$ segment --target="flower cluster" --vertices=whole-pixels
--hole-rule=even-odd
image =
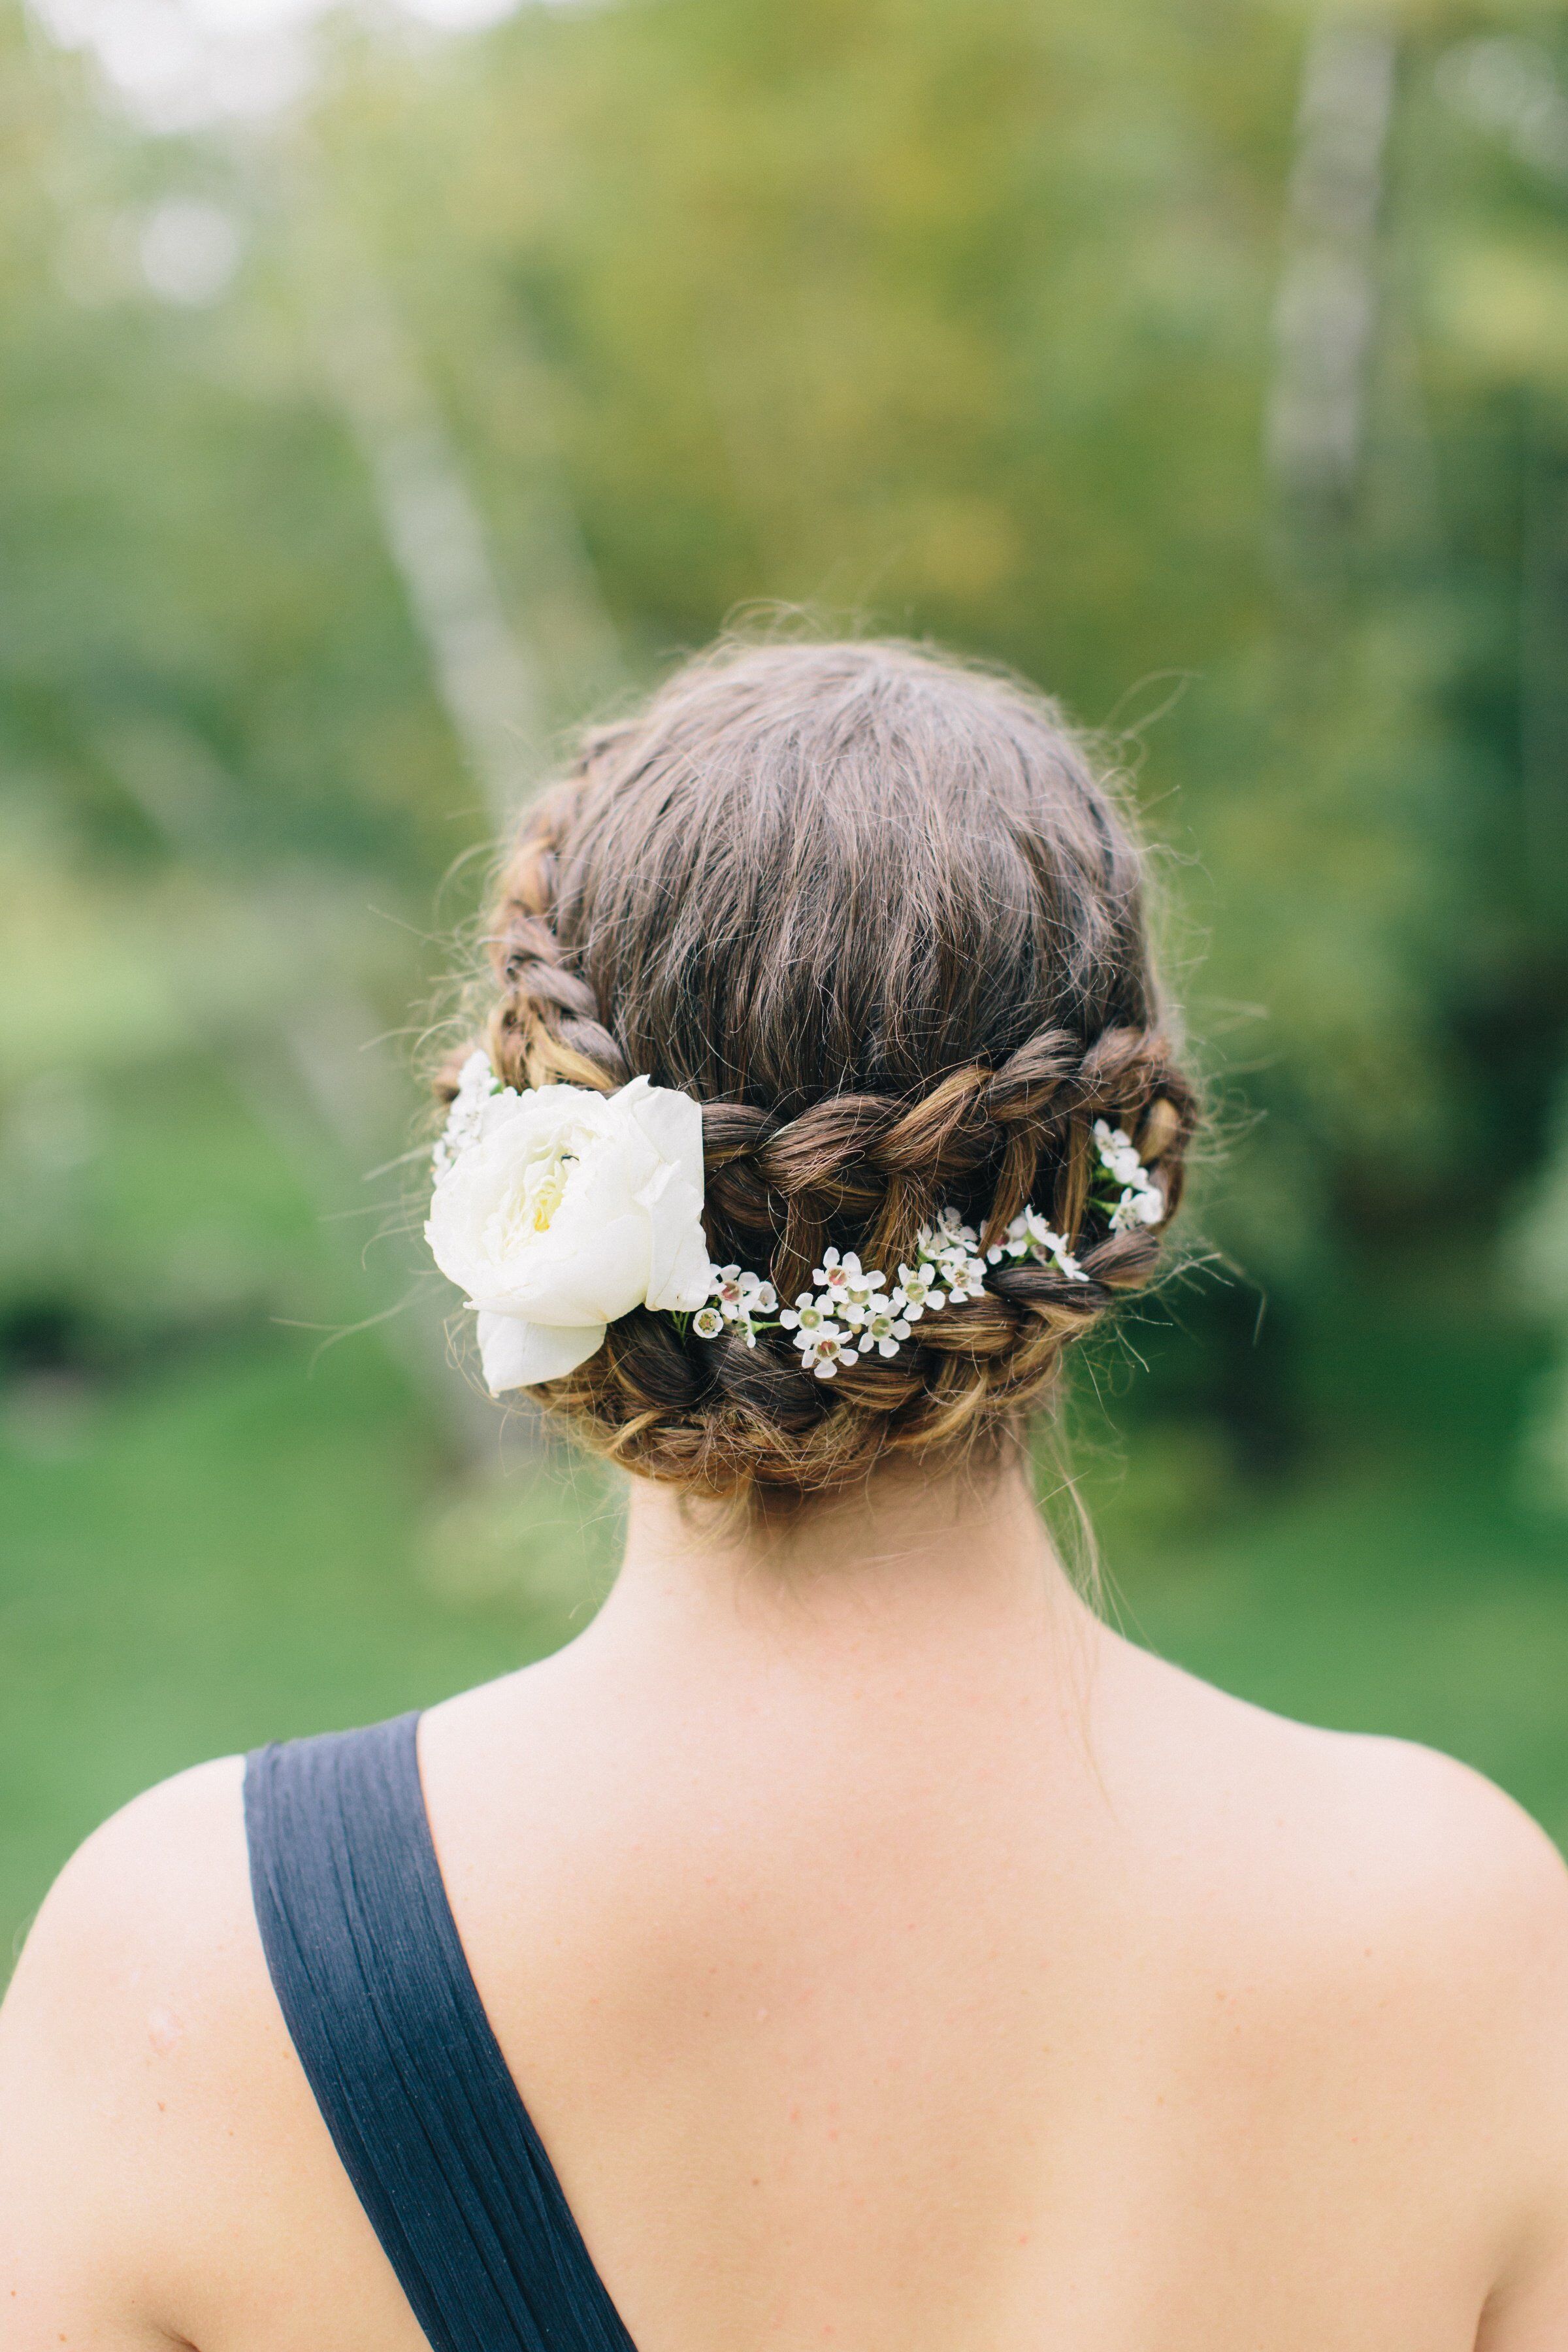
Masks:
[[[779,1318],[781,1327],[791,1331],[805,1367],[821,1380],[834,1377],[841,1361],[873,1351],[890,1358],[910,1333],[908,1302],[901,1288],[889,1290],[883,1272],[862,1268],[858,1255],[829,1248],[811,1276],[818,1290],[803,1290]]]
[[[779,1327],[790,1330],[805,1369],[823,1381],[835,1376],[841,1362],[875,1353],[884,1360],[894,1357],[923,1315],[981,1295],[986,1268],[976,1234],[951,1210],[944,1210],[934,1227],[921,1228],[911,1265],[901,1264],[892,1287],[880,1270],[863,1268],[857,1255],[829,1248],[811,1276],[817,1289],[803,1291],[778,1317]]]
[[[693,1098],[639,1076],[611,1095],[560,1085],[520,1091],[501,1086],[484,1051],[465,1060],[443,1134],[434,1148],[435,1185],[426,1234],[440,1267],[468,1294],[487,1379],[495,1392],[563,1378],[602,1346],[607,1325],[639,1306],[673,1312],[705,1341],[732,1333],[754,1349],[761,1332],[787,1330],[806,1370],[826,1381],[856,1358],[893,1359],[922,1317],[983,1297],[989,1268],[1026,1258],[1074,1284],[1089,1280],[1062,1235],[1026,1206],[989,1247],[951,1206],[918,1234],[911,1263],[899,1265],[896,1281],[831,1246],[792,1306],[783,1307],[771,1282],[737,1265],[712,1266],[704,1239],[701,1110]],[[1102,1171],[1089,1198],[1114,1234],[1163,1222],[1166,1198],[1125,1131],[1099,1119],[1092,1133]]]
[[[755,1349],[758,1331],[777,1327],[775,1322],[761,1319],[774,1317],[778,1303],[773,1286],[752,1272],[742,1271],[736,1264],[710,1270],[708,1300],[694,1316],[692,1328],[699,1337],[709,1339],[720,1337],[727,1327],[739,1332],[748,1347]]]
[[[501,1089],[486,1052],[478,1048],[467,1057],[458,1075],[457,1088],[443,1131],[432,1149],[432,1166],[437,1180],[447,1173],[468,1146],[479,1141],[487,1102]]]
[[[900,1264],[892,1286],[882,1271],[863,1267],[858,1255],[829,1247],[810,1278],[816,1287],[800,1292],[791,1306],[779,1311],[773,1286],[734,1265],[713,1270],[709,1301],[692,1319],[693,1332],[709,1340],[734,1328],[754,1348],[758,1332],[777,1328],[789,1331],[805,1369],[823,1381],[835,1377],[841,1364],[875,1353],[884,1360],[895,1357],[922,1316],[982,1297],[988,1268],[1006,1260],[1030,1259],[1077,1283],[1089,1280],[1061,1236],[1032,1208],[1015,1216],[1002,1240],[982,1252],[980,1235],[948,1207],[917,1236],[912,1264]]]
[[[1005,1256],[1016,1261],[1026,1257],[1038,1264],[1050,1265],[1067,1280],[1083,1283],[1089,1278],[1070,1252],[1065,1238],[1052,1229],[1037,1211],[1027,1207],[1011,1221],[1002,1242],[993,1245],[985,1254],[990,1264],[999,1263]]]
[[[1120,1194],[1114,1204],[1109,1203],[1110,1231],[1119,1234],[1141,1225],[1152,1226],[1163,1222],[1166,1213],[1165,1197],[1142,1162],[1128,1134],[1120,1128],[1113,1129],[1102,1118],[1094,1123],[1093,1136],[1100,1162]]]

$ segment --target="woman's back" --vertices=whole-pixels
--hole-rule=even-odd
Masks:
[[[1426,1751],[1307,1731],[1228,1700],[1109,1636],[1071,1598],[1008,1488],[989,1502],[889,1503],[840,1532],[863,1555],[871,1534],[889,1556],[763,1586],[689,1541],[667,1507],[638,1513],[623,1584],[595,1628],[555,1660],[428,1714],[419,1751],[434,1843],[476,1985],[597,2266],[638,2352],[842,2344],[868,2352],[1324,2347],[1469,2352],[1487,2298],[1512,2280],[1520,2303],[1483,2340],[1519,2352],[1561,2344],[1568,2308],[1568,1885],[1547,1843],[1494,1790]],[[155,1791],[83,1850],[29,1951],[33,2090],[4,2158],[22,2281],[5,2343],[191,2341],[205,2352],[388,2352],[423,2340],[313,2105],[269,1987],[247,1889],[237,1765],[223,1764]],[[106,2303],[50,2304],[76,2233],[92,2239]]]

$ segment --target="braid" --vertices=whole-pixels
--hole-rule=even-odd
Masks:
[[[603,1021],[594,991],[584,978],[569,967],[553,927],[560,881],[559,847],[582,793],[582,781],[572,780],[546,798],[534,815],[503,877],[502,893],[487,945],[501,993],[490,1015],[487,1034],[492,1066],[504,1084],[525,1087],[562,1082],[611,1092],[632,1076],[621,1048]]]
[[[1076,1245],[1083,1221],[1095,1119],[1134,1127],[1173,1213],[1195,1104],[1161,1035],[1121,1029],[1104,1033],[1085,1050],[1058,1028],[1039,1032],[993,1071],[975,1065],[950,1075],[915,1101],[864,1095],[828,1096],[789,1119],[748,1105],[712,1102],[702,1108],[710,1253],[769,1272],[782,1299],[805,1285],[830,1236],[892,1273],[940,1204],[961,1204],[984,1216],[986,1234],[1002,1230],[1023,1205],[1048,1202],[1053,1225]],[[784,1336],[764,1332],[752,1348],[732,1330],[710,1342],[685,1336],[669,1316],[639,1309],[612,1327],[601,1354],[542,1394],[586,1422],[601,1445],[648,1474],[731,1493],[758,1486],[804,1492],[842,1482],[849,1456],[868,1465],[884,1452],[948,1455],[984,1428],[1038,1404],[1055,1383],[1064,1347],[1090,1328],[1121,1292],[1148,1283],[1162,1261],[1160,1234],[1142,1228],[1108,1235],[1082,1250],[1080,1281],[1040,1265],[1004,1262],[988,1270],[984,1293],[921,1319],[895,1359],[848,1358],[831,1384],[811,1379]]]
[[[1026,1206],[1049,1221],[1082,1272],[1008,1257],[987,1268],[984,1291],[918,1318],[894,1357],[850,1355],[830,1381],[815,1380],[783,1331],[699,1339],[684,1318],[638,1308],[614,1323],[593,1358],[534,1392],[602,1450],[645,1475],[719,1495],[824,1493],[863,1475],[887,1455],[937,1465],[1008,1438],[1054,1393],[1067,1347],[1158,1271],[1198,1107],[1163,1024],[1140,915],[1141,865],[1114,807],[1052,708],[1021,688],[902,648],[869,646],[725,655],[681,673],[642,717],[591,732],[571,773],[532,808],[502,873],[487,942],[494,986],[484,1037],[501,1084],[617,1089],[641,1070],[700,1099],[709,1256],[766,1275],[787,1304],[834,1245],[895,1280],[942,1210],[954,1209],[990,1249]],[[1160,1225],[1114,1233],[1095,1201],[1097,1120],[1127,1130],[1164,1204]],[[451,1094],[461,1054],[437,1084]]]

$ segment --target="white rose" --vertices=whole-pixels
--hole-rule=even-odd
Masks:
[[[437,1264],[478,1311],[478,1335],[484,1374],[492,1393],[552,1380],[575,1369],[603,1345],[606,1325],[638,1306],[685,1310],[700,1307],[709,1293],[710,1265],[701,1227],[703,1173],[700,1108],[696,1099],[638,1076],[611,1097],[564,1085],[493,1094],[484,1102],[477,1130],[437,1178],[425,1234]]]

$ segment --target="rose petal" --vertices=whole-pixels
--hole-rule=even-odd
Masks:
[[[544,1326],[513,1316],[482,1312],[478,1316],[477,1331],[484,1375],[492,1395],[563,1376],[592,1357],[605,1342],[605,1327],[603,1323],[575,1328]]]

